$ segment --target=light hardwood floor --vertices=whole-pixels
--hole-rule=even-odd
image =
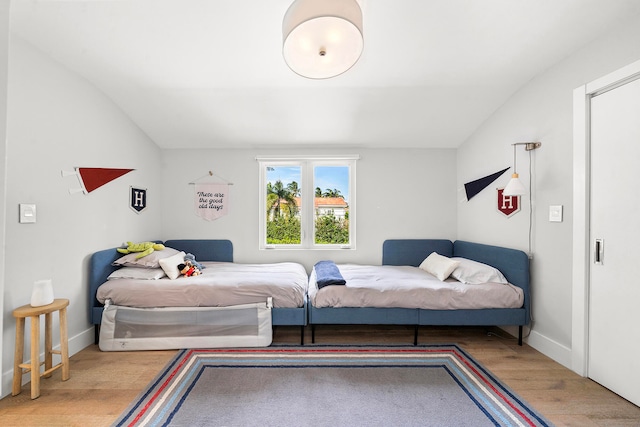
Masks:
[[[516,340],[498,329],[445,327],[420,327],[419,344],[436,343],[455,343],[462,347],[519,395],[557,426],[640,426],[640,408],[630,403],[592,381],[579,376],[526,345],[518,346]],[[51,378],[41,380],[41,396],[35,400],[30,399],[29,384],[24,384],[21,395],[0,399],[0,426],[109,426],[126,408],[172,357],[176,351],[102,352],[95,346],[90,346],[71,357],[71,379],[65,382],[61,382],[59,369]],[[390,326],[317,326],[316,331],[316,344],[413,344],[413,328]],[[274,344],[299,344],[300,329],[296,327],[279,327],[275,329]],[[308,346],[311,340],[310,328],[306,327],[305,340]]]

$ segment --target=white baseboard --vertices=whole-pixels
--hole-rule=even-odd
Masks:
[[[533,330],[522,341],[538,351],[569,369],[572,369],[572,350],[541,334]],[[517,338],[518,332],[517,327],[509,326],[503,326],[502,329]],[[524,335],[526,335],[527,329],[525,326]]]
[[[569,369],[572,369],[572,350],[569,348],[533,330],[526,339],[527,344],[545,355]]]
[[[91,328],[79,334],[69,338],[68,347],[70,357],[94,343],[95,332],[93,326]],[[2,394],[0,398],[3,398],[11,394],[13,381],[13,363],[8,371],[2,373],[2,387],[1,385]],[[30,382],[30,375],[24,374],[22,380],[23,385]],[[54,364],[59,362],[59,356],[54,355]],[[41,352],[41,361],[44,357],[44,352]],[[74,372],[70,371],[71,381]],[[59,351],[59,345],[53,348]],[[28,362],[28,360],[23,362]]]

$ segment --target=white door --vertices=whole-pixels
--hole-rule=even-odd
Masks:
[[[590,219],[591,255],[589,304],[588,376],[635,404],[640,405],[640,273],[640,79],[629,83],[593,97],[591,103],[591,200]]]

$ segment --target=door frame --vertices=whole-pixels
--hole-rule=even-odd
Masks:
[[[573,93],[573,206],[572,289],[572,334],[571,369],[583,376],[588,376],[589,293],[590,289],[590,180],[590,120],[591,116],[590,105],[593,97],[623,85],[640,77],[640,60],[575,89]]]

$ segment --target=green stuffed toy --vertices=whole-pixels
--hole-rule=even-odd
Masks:
[[[134,258],[138,259],[148,255],[152,253],[156,250],[162,250],[166,247],[162,244],[150,242],[143,242],[139,243],[127,242],[127,248],[117,248],[118,253],[126,254],[139,252],[139,254]]]

